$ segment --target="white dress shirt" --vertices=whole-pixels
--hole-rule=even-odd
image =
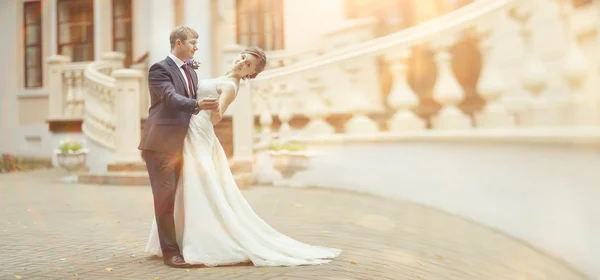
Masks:
[[[190,90],[189,89],[189,83],[192,81],[188,81],[187,76],[184,71],[182,67],[184,64],[185,63],[172,54],[167,55],[175,62],[181,73],[186,83],[186,91]],[[193,96],[193,93],[190,93],[190,96]]]

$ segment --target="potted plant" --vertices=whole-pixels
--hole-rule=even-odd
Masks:
[[[279,141],[271,144],[268,148],[268,153],[270,156],[273,168],[279,171],[283,178],[282,182],[273,183],[277,185],[298,186],[298,183],[293,182],[291,179],[298,171],[303,171],[308,169],[310,165],[310,161],[313,156],[308,150],[308,146],[304,144],[293,140],[291,141]]]
[[[87,148],[84,148],[83,144],[77,141],[73,141],[69,139],[61,141],[59,146],[55,151],[55,153],[59,166],[65,169],[69,173],[68,177],[63,179],[63,181],[70,182],[76,182],[77,180],[76,176],[71,173],[82,168],[85,166],[87,155],[89,151]]]

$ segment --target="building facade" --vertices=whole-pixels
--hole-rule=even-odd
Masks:
[[[0,152],[27,156],[50,157],[60,138],[81,136],[81,118],[61,119],[60,125],[52,121],[48,97],[51,93],[48,59],[56,55],[68,56],[72,65],[101,60],[106,53],[119,52],[125,55],[123,63],[125,67],[142,64],[147,66],[164,58],[169,52],[168,35],[175,25],[186,24],[197,30],[200,36],[199,47],[196,57],[203,65],[197,71],[200,78],[216,77],[225,71],[228,54],[239,50],[240,46],[257,45],[267,50],[273,68],[288,64],[289,58],[294,57],[296,62],[312,55],[325,53],[370,39],[387,35],[417,25],[471,3],[470,0],[432,0],[428,1],[398,0],[375,1],[371,0],[306,0],[302,1],[288,0],[7,0],[0,3],[0,14],[5,42],[1,47],[0,64],[2,91],[0,95]],[[429,82],[435,71],[429,50],[422,51],[413,48],[412,69],[408,74],[410,83],[416,90]],[[474,89],[480,69],[478,62],[455,67],[459,81],[466,86],[466,95],[476,96]],[[377,70],[380,76],[382,91],[390,91],[392,78],[386,61],[380,61]],[[476,48],[477,39],[472,39],[461,46],[463,53],[476,58],[479,54],[471,55],[470,50]],[[422,109],[424,115],[440,108],[424,93],[422,103],[434,109]],[[476,97],[462,108],[467,111],[481,108]],[[572,0],[574,7],[590,6],[591,0]],[[542,23],[536,23],[539,30],[546,28]],[[422,90],[430,91],[431,87]]]
[[[440,1],[379,1],[307,0],[303,1],[281,0],[8,0],[1,3],[0,16],[3,28],[3,37],[8,41],[0,47],[2,52],[0,65],[3,89],[0,99],[1,112],[0,129],[0,152],[28,156],[49,157],[57,142],[51,138],[48,97],[49,93],[47,58],[56,55],[70,56],[73,63],[100,60],[104,53],[115,51],[125,54],[124,67],[139,63],[151,64],[164,58],[169,52],[168,36],[172,27],[184,23],[197,30],[200,36],[199,47],[196,57],[204,65],[197,71],[201,79],[217,76],[225,70],[224,53],[228,47],[238,45],[244,46],[257,45],[265,49],[272,56],[308,52],[323,48],[324,37],[329,32],[344,28],[344,22],[348,19],[381,15],[382,10],[394,5],[395,11],[413,15],[411,21],[398,24],[398,13],[390,23],[381,21],[379,34],[406,27],[431,17],[450,6],[442,6]],[[69,127],[63,129],[77,137],[79,123],[75,120]],[[417,5],[408,2],[421,3]]]

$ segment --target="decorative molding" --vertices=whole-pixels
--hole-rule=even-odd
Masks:
[[[18,99],[31,98],[48,98],[49,94],[49,92],[44,88],[40,88],[38,89],[21,89],[19,92],[18,90],[16,95]]]

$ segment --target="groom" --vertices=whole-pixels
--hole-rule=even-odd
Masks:
[[[219,106],[218,100],[214,98],[205,98],[201,100],[196,100],[196,93],[198,79],[194,70],[183,62],[192,58],[197,49],[198,32],[186,26],[178,26],[173,29],[170,35],[171,54],[163,60],[152,65],[148,74],[148,81],[151,103],[149,110],[149,115],[144,125],[141,140],[138,149],[142,150],[142,156],[145,161],[149,175],[154,199],[154,208],[160,244],[165,264],[174,267],[188,267],[181,253],[176,238],[174,219],[174,206],[176,189],[179,180],[182,163],[182,148],[192,114],[197,114],[202,110],[211,110]]]

